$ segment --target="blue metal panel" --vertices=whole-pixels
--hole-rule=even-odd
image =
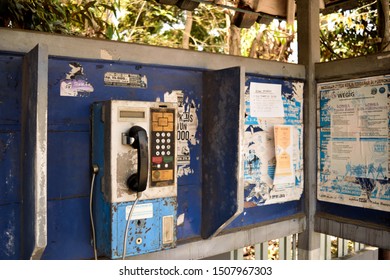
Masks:
[[[178,185],[178,194],[177,198],[178,202],[177,216],[180,217],[180,222],[177,226],[177,236],[178,240],[183,241],[193,238],[198,238],[200,234],[201,216],[201,190],[198,185]]]
[[[147,219],[131,220],[129,225],[126,250],[126,255],[131,256],[155,251],[165,249],[162,239],[162,217],[171,215],[176,216],[176,198],[160,198],[162,199],[146,200],[142,200],[136,206],[140,206],[149,204],[153,205],[153,217]],[[123,255],[123,245],[124,235],[126,228],[125,226],[127,221],[126,216],[126,208],[134,204],[132,203],[121,203],[117,204],[113,204],[111,208],[112,224],[112,235],[110,240],[106,240],[105,242],[112,240],[111,258],[121,258]],[[143,240],[141,244],[137,245],[135,241],[137,239]],[[169,244],[169,248],[173,246],[176,242]],[[176,218],[174,218],[174,224],[176,224]]]
[[[21,208],[19,203],[0,204],[0,252],[0,259],[13,260],[20,258],[20,227],[21,229],[20,218],[21,213],[20,210]]]
[[[2,125],[0,128],[2,130],[7,127],[4,125],[10,125],[19,129],[19,121],[21,113],[20,109],[21,103],[22,77],[22,62],[23,58],[21,56],[7,55],[0,55],[0,73],[2,73],[0,76],[0,124]]]
[[[90,166],[90,132],[68,131],[50,131],[48,134],[48,199],[64,199],[78,197],[82,196],[85,197],[89,196],[91,175]]]
[[[22,75],[21,71],[22,67],[22,57],[8,54],[0,55],[0,154],[0,232],[0,259],[20,259],[20,232],[21,227],[20,218],[21,214],[20,201],[20,155],[19,151],[20,141],[20,111],[22,83]]]
[[[191,157],[189,165],[192,171],[178,178],[177,216],[181,218],[177,228],[178,242],[200,237],[202,192],[201,187],[202,106],[203,84],[203,70],[146,65],[137,65],[129,63],[106,61],[77,60],[83,67],[83,75],[94,88],[93,92],[74,97],[61,96],[60,84],[71,70],[70,64],[75,59],[51,57],[49,61],[49,107],[48,111],[49,129],[48,152],[48,245],[43,255],[44,259],[87,259],[93,257],[89,216],[89,193],[91,173],[90,168],[90,132],[90,107],[93,102],[111,99],[154,101],[158,98],[164,102],[164,94],[176,90],[182,91],[185,100],[193,101],[197,109],[198,126],[196,132],[197,144],[188,143]],[[8,174],[18,174],[19,162],[19,138],[21,75],[21,57],[17,56],[1,55],[0,60],[0,71],[7,75],[0,75],[0,142],[2,146],[0,153],[0,177],[9,176],[13,189],[0,184],[0,247],[8,249],[0,252],[0,259],[20,259],[20,241],[19,177]],[[284,218],[297,213],[301,213],[303,209],[302,197],[300,201],[246,208],[244,214],[231,225],[229,229],[236,230],[243,227]],[[136,73],[147,76],[149,85],[146,89],[108,86],[104,85],[104,76],[105,72]],[[290,92],[291,81],[282,79],[270,79],[254,76],[248,76],[247,85],[252,81],[279,83],[283,85],[283,92]],[[99,173],[96,180],[101,180]]]
[[[364,223],[376,224],[385,227],[390,228],[390,216],[388,212],[381,211],[370,209],[350,206],[320,201],[317,201],[317,213],[326,213],[351,220],[360,221]]]
[[[20,133],[11,131],[6,133],[0,132],[0,177],[2,181],[0,185],[0,205],[11,203],[19,202],[20,198],[20,158],[19,152],[20,138]]]
[[[243,136],[241,120],[243,122],[243,103],[242,88],[243,70],[239,67],[226,69],[205,73],[204,78],[203,114],[204,122],[203,126],[204,130],[202,141],[202,224],[201,234],[202,238],[208,238],[217,234],[242,212],[243,206],[243,201],[242,192],[243,192],[241,168],[241,140]]]
[[[250,193],[253,193],[255,185],[251,185],[246,182],[245,195],[246,206],[243,213],[228,227],[228,231],[241,228],[254,226],[257,224],[270,222],[284,219],[297,214],[303,214],[304,208],[304,199],[303,194],[297,199],[282,201],[275,203],[267,204],[267,200],[262,197],[259,192],[259,196],[250,196]],[[303,110],[301,101],[297,94],[295,86],[300,84],[303,85],[302,81],[282,78],[271,78],[252,75],[248,74],[246,78],[246,85],[249,89],[251,82],[255,83],[276,84],[281,85],[283,106],[284,106],[284,118],[282,124],[291,125],[295,127],[300,135],[303,133],[301,116]],[[251,118],[247,109],[245,123],[247,127],[252,125],[253,133],[258,133],[263,131],[262,124],[259,124],[257,118]],[[299,163],[294,166],[296,170],[300,170],[303,166],[303,147],[301,142],[298,147],[299,151]],[[255,168],[260,169],[262,164],[268,164],[268,175],[273,178],[274,165],[266,162],[261,162]],[[296,176],[296,182],[294,188],[302,190],[303,184],[303,176]],[[247,96],[246,101],[247,108],[249,107],[249,99]],[[245,168],[245,178],[247,178],[247,168]],[[258,181],[261,184],[265,182]],[[246,94],[249,95],[248,89]],[[244,164],[247,164],[246,159]]]
[[[91,230],[89,220],[89,198],[85,197],[79,198],[51,200],[47,204],[48,212],[48,235],[47,246],[41,259],[90,259],[93,254],[93,248],[91,245]]]

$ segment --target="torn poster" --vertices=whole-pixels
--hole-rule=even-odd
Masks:
[[[294,200],[299,200],[303,191],[303,135],[302,120],[303,86],[302,82],[275,80],[277,86],[273,88],[280,88],[278,95],[282,102],[284,112],[276,117],[261,117],[253,116],[251,92],[251,88],[254,84],[257,87],[263,79],[257,78],[248,78],[249,86],[246,90],[245,95],[245,121],[244,144],[244,183],[245,207],[250,207],[281,203]],[[290,169],[292,175],[282,178],[280,176],[276,178],[278,184],[274,185],[277,163],[275,146],[274,127],[288,127],[290,140],[287,150],[290,157],[287,165]],[[279,175],[283,173],[280,167],[284,167],[284,162],[279,160]],[[280,141],[282,137],[278,132],[279,138],[276,142]],[[280,178],[282,182],[286,183],[280,183]]]
[[[369,78],[319,84],[318,88],[319,96],[319,167],[318,200],[331,202],[386,211],[390,211],[389,150],[389,110],[390,76],[382,76]]]
[[[295,183],[295,175],[293,163],[293,126],[285,125],[275,125],[274,128],[275,150],[276,164],[273,185],[291,184]]]
[[[68,64],[71,69],[66,75],[65,79],[61,80],[60,87],[60,96],[79,97],[87,97],[90,93],[94,91],[93,86],[88,82],[86,77],[84,73],[83,66],[77,62],[73,62]]]
[[[178,177],[194,173],[190,166],[191,155],[190,150],[190,145],[194,146],[199,144],[199,140],[195,138],[198,126],[197,105],[194,100],[190,100],[187,96],[185,99],[183,91],[179,90],[174,90],[171,92],[166,92],[164,95],[164,101],[177,103],[177,138],[177,155]]]

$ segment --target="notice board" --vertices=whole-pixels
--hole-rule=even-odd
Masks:
[[[390,170],[389,159],[389,111],[390,75],[323,83],[318,84],[318,159],[319,163],[317,198],[321,201],[381,211],[390,212],[390,187],[389,174]]]

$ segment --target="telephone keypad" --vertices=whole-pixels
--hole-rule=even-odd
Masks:
[[[175,123],[175,110],[171,108],[151,108],[151,126],[152,130],[150,135],[151,137],[150,142],[152,158],[151,163],[151,187],[165,186],[174,184],[175,169],[174,165],[175,145],[174,133]]]

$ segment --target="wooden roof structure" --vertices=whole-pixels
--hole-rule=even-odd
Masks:
[[[235,7],[226,5],[226,1],[220,0],[156,0],[159,4],[174,5],[179,7],[180,9],[192,11],[198,7],[200,3],[219,6],[232,9],[236,11],[232,22],[238,27],[243,28],[248,28],[256,22],[266,23],[275,18],[279,18],[286,19],[290,24],[294,21],[296,14],[296,0],[235,0]],[[312,0],[315,1],[319,1],[320,11],[325,14],[333,12],[341,9],[345,10],[355,8],[359,5],[359,1],[353,0]]]

